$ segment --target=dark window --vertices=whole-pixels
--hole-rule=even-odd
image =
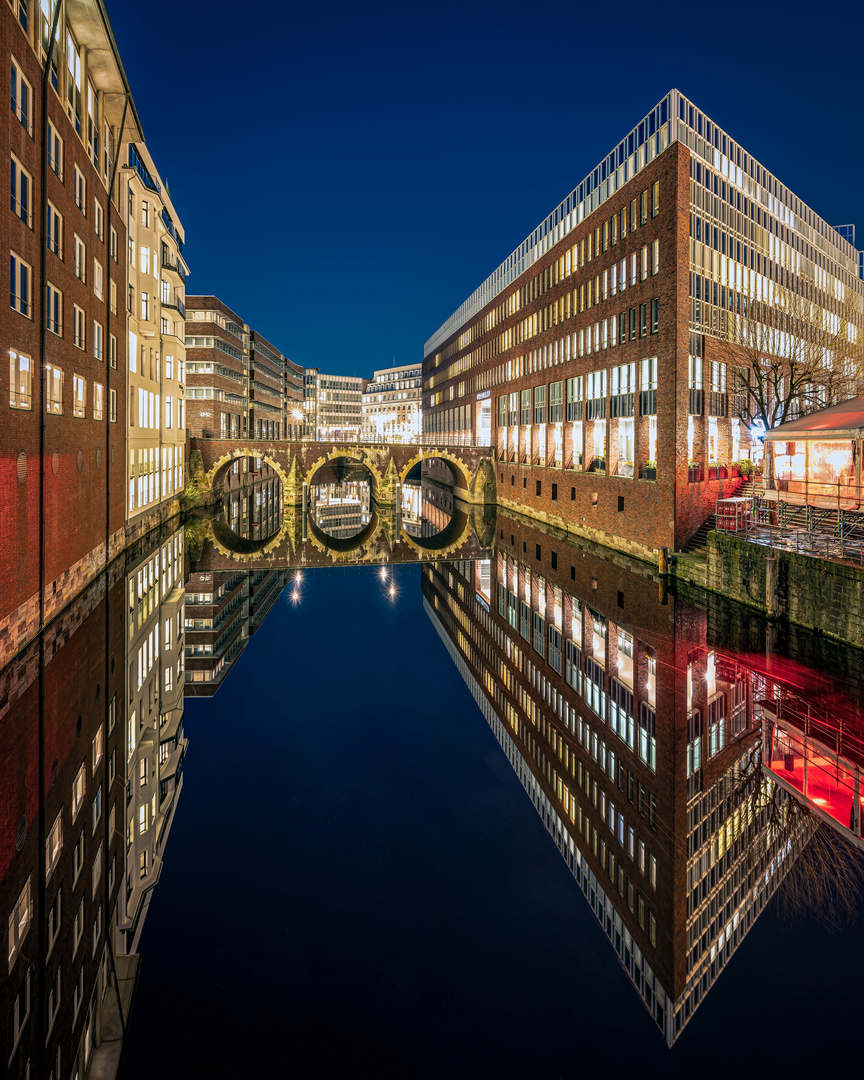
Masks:
[[[527,489],[527,478],[525,477],[523,477],[523,489]]]
[[[558,495],[558,487],[557,483],[552,483],[551,499],[554,501],[557,501]]]
[[[570,572],[571,580],[575,580],[576,576],[575,571],[575,566],[571,565]]]
[[[659,300],[654,298],[651,302],[651,325],[650,330],[651,334],[655,334],[658,332],[659,318]]]
[[[523,540],[522,548],[523,546],[523,553],[527,553],[527,542]]]
[[[503,471],[500,475],[500,482],[503,483],[504,481],[504,476]]]
[[[575,500],[576,491],[575,487],[571,487],[571,501]]]
[[[502,528],[500,531],[500,539],[503,540],[504,538],[504,533]]]
[[[618,589],[617,596],[617,603],[619,608],[624,608],[624,593]]]
[[[624,496],[617,496],[617,506],[618,512],[624,512]]]
[[[557,557],[557,553],[553,551],[551,554],[551,563],[552,569],[557,569],[557,563],[558,565]]]
[[[536,483],[536,496],[540,496],[542,492],[542,482],[538,480]]]
[[[538,544],[535,545],[536,553],[536,558],[538,561],[541,560],[542,554],[541,546]]]
[[[643,303],[639,307],[639,337],[641,338],[647,335],[647,305]]]
[[[515,484],[515,476],[511,475],[510,479],[511,485],[512,486],[516,485]]]
[[[511,546],[514,546],[515,543],[514,534],[511,534],[511,540],[510,538]]]

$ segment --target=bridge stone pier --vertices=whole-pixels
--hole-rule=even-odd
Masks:
[[[271,466],[282,481],[284,508],[303,505],[309,487],[325,480],[316,481],[315,477],[325,466],[346,460],[363,465],[369,471],[373,502],[381,508],[399,503],[401,487],[410,471],[425,459],[438,459],[446,463],[453,477],[453,493],[457,500],[469,505],[492,505],[497,501],[492,447],[387,444],[329,443],[306,441],[279,441],[193,438],[189,440],[190,475],[197,483],[206,506],[218,501],[224,477],[235,461],[242,458],[257,458]]]

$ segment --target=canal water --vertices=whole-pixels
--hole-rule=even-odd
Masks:
[[[665,644],[685,670],[724,635],[748,673],[763,682],[745,703],[764,693],[766,625],[738,610],[715,604],[708,629],[707,599],[666,596],[651,575],[625,573],[594,551],[583,573],[586,551],[499,516],[497,546],[507,557],[420,565],[366,566],[289,570],[278,599],[213,698],[187,699],[185,784],[163,870],[139,945],[144,960],[124,1075],[236,1075],[566,1077],[586,1069],[610,1077],[637,1065],[652,1075],[723,1075],[741,1062],[768,1068],[778,1056],[798,1076],[823,1062],[825,1028],[855,1029],[859,1007],[852,992],[864,955],[862,924],[832,926],[807,901],[776,895],[720,967],[671,1049],[588,901],[455,663],[434,616],[434,598],[465,596],[464,607],[493,618],[500,576],[527,564],[529,589],[546,589],[547,612],[564,601],[567,573],[537,577],[537,546],[554,546],[558,567],[579,566],[572,596],[583,590],[583,612],[610,619],[637,641],[650,640],[661,664]],[[671,807],[653,832],[660,899],[624,854],[623,863],[657,913],[658,967],[681,989],[687,831],[680,806]],[[816,677],[818,656],[835,670],[833,690],[857,708],[859,658],[793,634],[800,665],[774,633],[774,665],[784,689]],[[615,882],[597,879],[636,937],[644,934]],[[667,707],[686,671],[662,671],[653,670]],[[658,708],[658,753],[686,752],[679,739],[663,737],[664,716]],[[556,679],[577,711],[591,715],[584,698]],[[776,886],[757,881],[755,906]],[[794,847],[788,830],[768,853]],[[743,744],[753,746],[752,715],[746,716]],[[680,761],[670,787],[687,788]],[[735,741],[730,715],[722,758]],[[497,667],[487,649],[486,672]]]
[[[717,1076],[779,1067],[798,1077],[824,1067],[826,1033],[857,1031],[857,982],[864,960],[861,864],[864,660],[860,653],[663,580],[651,568],[504,512],[479,514],[417,481],[390,514],[372,506],[360,479],[346,474],[326,478],[302,515],[285,512],[269,476],[228,491],[220,520],[193,519],[142,542],[73,602],[47,633],[0,673],[3,815],[1,894],[9,911],[9,1075],[95,1075],[115,1053],[114,982],[133,997],[121,1077],[531,1077],[617,1076],[634,1067],[651,1076]],[[853,1039],[831,1035],[833,1068],[857,1061]],[[48,838],[40,862],[39,820]]]

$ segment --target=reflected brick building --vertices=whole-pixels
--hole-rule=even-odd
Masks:
[[[422,586],[426,610],[592,907],[630,977],[669,1043],[674,1041],[787,871],[782,857],[789,839],[752,796],[752,779],[760,743],[753,673],[709,646],[706,612],[667,596],[653,576],[630,571],[514,519],[499,515],[498,555],[488,563],[444,563],[424,566]]]
[[[118,566],[89,586],[0,675],[0,801],[4,808],[0,830],[0,905],[8,922],[8,966],[0,985],[4,1064],[9,1077],[84,1075],[88,1066],[103,1068],[117,1057],[118,1045],[110,1040],[118,1019],[114,974],[127,1011],[136,970],[135,961],[115,957],[112,949],[125,870],[124,814],[126,775],[125,647],[124,636],[125,581]]]

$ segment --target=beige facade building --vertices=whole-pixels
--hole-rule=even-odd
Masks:
[[[411,443],[419,441],[422,430],[421,396],[422,368],[419,363],[376,370],[362,397],[362,418],[361,441]]]
[[[179,497],[184,488],[185,426],[185,286],[187,270],[183,255],[184,234],[169,195],[143,142],[130,142],[122,147],[121,205],[125,207],[128,236],[128,281],[126,303],[128,315],[127,436],[127,539],[133,539],[179,512]]]

